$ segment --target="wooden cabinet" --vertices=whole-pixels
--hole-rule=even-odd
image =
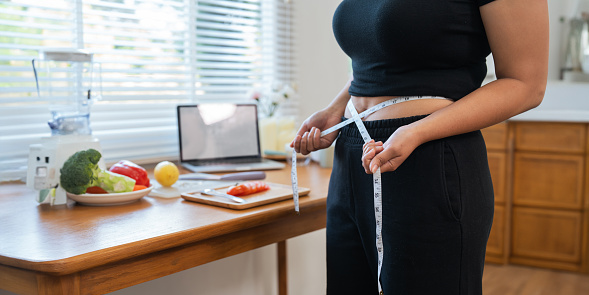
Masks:
[[[566,210],[557,210],[515,206],[513,210],[512,249],[512,261],[517,261],[517,258],[528,258],[528,264],[541,266],[548,265],[552,263],[572,263],[570,270],[576,270],[574,265],[581,263],[581,233],[582,221],[581,212]]]
[[[586,124],[582,123],[559,123],[537,122],[515,122],[511,123],[515,130],[515,149],[522,151],[552,152],[561,153],[584,153],[586,145]]]
[[[589,173],[588,123],[571,123],[525,122],[510,121],[483,130],[488,149],[489,161],[495,192],[495,217],[487,248],[487,262],[510,263],[588,273],[589,199]]]
[[[529,153],[516,151],[515,157],[514,176],[513,204],[516,205],[550,208],[573,209],[580,210],[582,207],[584,179],[584,157],[580,155],[540,153]]]
[[[511,159],[510,152],[510,137],[507,123],[501,123],[482,130],[483,135],[487,146],[487,154],[489,166],[493,183],[495,202],[495,210],[492,228],[487,245],[486,261],[504,264],[508,259],[507,243],[505,239],[507,235],[508,228],[506,226],[509,222],[507,213],[509,210],[507,198],[507,194],[510,181],[508,177]]]
[[[486,253],[486,257],[487,261],[504,264],[507,258],[505,248],[505,233],[506,229],[505,222],[506,222],[505,207],[504,205],[495,205],[495,208],[493,224],[487,245]]]

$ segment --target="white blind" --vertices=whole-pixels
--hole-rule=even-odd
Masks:
[[[66,48],[85,49],[94,54],[94,60],[102,66],[102,99],[92,106],[90,119],[93,135],[99,139],[105,159],[108,164],[125,158],[140,163],[178,159],[176,105],[206,100],[235,100],[246,99],[245,94],[254,87],[262,87],[277,80],[287,83],[293,83],[295,61],[292,46],[291,4],[282,0],[56,0],[48,1],[26,0],[3,0],[0,4],[0,180],[21,179],[25,176],[29,144],[40,143],[42,137],[51,135],[47,122],[51,117],[48,108],[52,101],[37,96],[31,62],[43,48]],[[285,112],[293,114],[297,103],[285,106]]]

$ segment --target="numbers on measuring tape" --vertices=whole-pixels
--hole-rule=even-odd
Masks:
[[[434,96],[408,96],[406,97],[400,97],[391,99],[384,102],[376,105],[364,111],[359,114],[359,120],[379,110],[389,106],[400,102],[412,100],[427,99],[446,99],[446,98]],[[350,118],[345,120],[321,132],[319,136],[324,136],[340,129],[354,122],[354,118]]]
[[[374,204],[375,217],[376,227],[376,246],[378,253],[378,283],[379,291],[382,290],[380,283],[381,267],[383,258],[382,251],[383,246],[383,242],[381,238],[382,230],[381,226],[382,220],[382,215],[380,214],[382,207],[382,203],[380,202],[381,188],[381,179],[380,168],[378,168],[376,173],[373,174]],[[366,128],[360,118],[353,104],[352,100],[350,100],[347,105],[347,106],[351,113],[357,127],[365,143],[369,142],[371,138]]]
[[[423,99],[448,99],[443,97],[431,96],[406,96],[391,99],[376,105],[366,110],[359,114],[356,110],[351,99],[348,101],[347,108],[351,111],[352,117],[333,126],[321,132],[320,136],[324,136],[340,129],[352,123],[355,123],[364,142],[369,142],[371,138],[361,119],[381,109],[399,102]],[[380,278],[383,261],[383,248],[384,248],[382,236],[382,184],[380,167],[373,175],[374,203],[376,230],[376,245],[378,260],[378,287],[380,295],[384,294],[380,283]],[[298,181],[296,167],[296,151],[293,150],[292,155],[291,179],[293,192],[293,198],[295,206],[295,211],[299,213]]]
[[[297,164],[297,154],[294,148],[292,153],[291,160],[291,180],[293,193],[293,197],[295,209],[295,211],[298,215],[300,213],[299,204],[298,181],[298,180],[296,168]]]

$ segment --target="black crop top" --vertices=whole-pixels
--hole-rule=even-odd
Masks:
[[[335,11],[333,22],[333,30],[337,41],[342,49],[352,59],[353,79],[348,93],[355,96],[402,96],[425,95],[440,96],[457,100],[478,88],[486,75],[486,57],[491,53],[478,7],[495,0],[343,0]]]

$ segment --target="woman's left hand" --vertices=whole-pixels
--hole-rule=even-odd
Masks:
[[[385,143],[370,141],[364,145],[362,160],[362,164],[367,174],[374,174],[380,166],[382,172],[395,171],[409,156],[419,145],[419,143],[412,131],[410,124],[397,129],[388,139]]]

